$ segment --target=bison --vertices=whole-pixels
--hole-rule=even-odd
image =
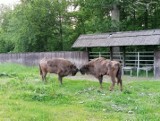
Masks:
[[[58,79],[60,82],[61,85],[62,83],[62,78],[69,75],[75,76],[78,71],[78,69],[73,63],[68,60],[61,58],[49,59],[43,58],[45,59],[40,60],[39,64],[40,74],[42,78],[43,82],[45,80],[46,82],[46,77],[47,73],[53,73],[58,74]]]
[[[118,61],[114,61],[108,60],[102,57],[98,58],[96,58],[92,60],[86,64],[84,65],[80,68],[80,72],[82,75],[87,74],[93,75],[95,77],[99,80],[100,86],[102,89],[102,85],[103,77],[104,75],[108,75],[110,76],[112,81],[112,85],[110,87],[110,91],[112,91],[116,82],[115,78],[117,78],[117,84],[120,84],[120,89],[122,92],[122,86],[121,71],[121,65]]]

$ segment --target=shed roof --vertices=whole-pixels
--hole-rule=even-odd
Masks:
[[[73,45],[72,47],[103,47],[120,46],[129,46],[146,45],[160,45],[160,29],[156,29],[154,30],[147,30],[135,31],[117,32],[108,33],[96,34],[80,35]]]

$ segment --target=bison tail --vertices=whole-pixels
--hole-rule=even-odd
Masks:
[[[42,75],[42,70],[40,65],[39,63],[39,67],[40,75]]]
[[[122,78],[121,80],[122,72],[122,68],[120,64],[119,63],[118,71],[116,77],[117,75],[117,84],[120,84],[120,88],[121,92],[123,87],[122,86]]]
[[[119,63],[117,74],[116,76],[118,80],[117,84],[121,83],[120,84],[123,82],[122,81],[121,77],[122,75],[122,69],[120,64]]]

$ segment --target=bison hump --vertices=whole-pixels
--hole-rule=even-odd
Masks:
[[[51,67],[53,67],[57,65],[56,63],[50,60],[48,62],[47,60],[47,65]]]

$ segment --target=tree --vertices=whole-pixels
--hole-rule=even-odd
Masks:
[[[11,43],[7,37],[7,33],[6,35],[7,31],[7,28],[9,24],[10,17],[12,13],[11,7],[6,5],[1,4],[0,7],[0,52],[8,52],[12,51],[14,46],[12,42]]]
[[[66,40],[67,42],[68,40],[69,39],[64,39],[66,33],[64,32],[70,32],[64,29],[71,29],[70,25],[66,25],[69,23],[67,12],[67,10],[68,2],[64,1],[60,2],[61,1],[41,0],[23,0],[22,3],[15,8],[11,17],[8,28],[8,36],[10,40],[14,43],[15,47],[14,46],[14,51],[17,52],[42,51],[64,50],[66,49],[63,46]]]
[[[160,17],[160,1],[158,0],[103,0],[40,0],[21,0],[21,4],[16,5],[13,9],[2,6],[0,9],[0,41],[1,43],[0,48],[0,52],[8,52],[12,51],[17,52],[31,52],[50,51],[54,51],[73,50],[71,47],[72,45],[79,35],[83,34],[102,33],[117,31],[138,30],[160,28],[160,21],[158,21]],[[115,21],[113,18],[113,14],[112,10],[116,10],[116,8],[119,21]],[[70,11],[70,7],[77,9],[76,11]]]

